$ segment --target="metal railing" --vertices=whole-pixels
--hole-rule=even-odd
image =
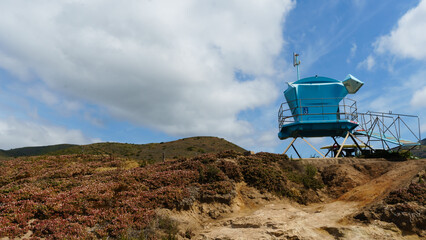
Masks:
[[[293,122],[308,122],[312,121],[315,122],[335,120],[336,121],[344,119],[354,121],[358,121],[358,115],[356,101],[348,98],[311,98],[309,99],[298,99],[288,102],[282,103],[278,112],[278,120],[279,130],[281,130],[282,126]],[[338,102],[338,104],[329,105],[334,100],[334,102]],[[310,109],[310,111],[305,111],[305,109]],[[292,109],[289,105],[293,105]]]
[[[388,145],[387,139],[391,139],[398,143],[399,146],[403,146],[407,140],[411,140],[411,142],[419,142],[421,139],[420,120],[418,116],[413,115],[399,114],[395,114],[391,112],[387,113],[379,112],[374,112],[368,111],[367,113],[358,113],[359,119],[359,128],[366,133],[366,136],[368,139],[367,143],[374,141],[374,138],[379,138],[375,141],[380,141],[382,145],[383,149],[391,149],[391,146]]]

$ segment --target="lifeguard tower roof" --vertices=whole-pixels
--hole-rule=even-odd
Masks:
[[[345,99],[345,95],[356,93],[364,83],[349,74],[343,81],[330,78],[317,76],[305,78],[292,82],[288,83],[288,88],[283,92],[287,102],[282,104],[279,114],[280,131],[278,135],[280,139],[285,139],[289,137],[312,137],[335,136],[342,136],[348,131],[352,131],[359,124],[355,121],[356,117],[356,105],[355,101],[349,99]],[[284,109],[285,105],[288,105],[288,109]]]

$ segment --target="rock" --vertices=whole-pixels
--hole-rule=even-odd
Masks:
[[[425,231],[426,227],[426,207],[422,206],[415,202],[403,203],[391,204],[387,204],[382,202],[382,203],[377,204],[370,209],[369,210],[365,210],[355,216],[356,219],[366,222],[370,222],[373,220],[378,220],[383,221],[394,224],[401,229],[406,231],[413,232],[420,234]]]
[[[363,211],[362,211],[354,216],[354,218],[363,222],[370,222],[371,219],[376,219],[374,218],[373,217],[371,211],[365,210]]]
[[[261,221],[259,219],[245,218],[238,218],[234,220],[231,223],[232,228],[259,228],[263,225]]]
[[[245,154],[243,155],[248,156],[253,155],[256,153],[253,151],[247,151],[243,153]]]
[[[221,216],[221,213],[217,210],[213,210],[209,211],[208,215],[213,219],[216,219]]]
[[[202,201],[206,203],[223,203],[229,205],[231,204],[236,194],[235,191],[230,192],[232,193],[226,194],[221,194],[209,195],[205,195],[201,197]]]
[[[277,229],[280,227],[276,226],[279,224],[272,222],[267,222],[266,225],[268,228]]]
[[[342,239],[344,236],[344,234],[342,230],[338,228],[334,227],[324,227],[320,228],[326,231],[331,235],[335,237],[335,239]]]
[[[283,236],[285,232],[281,230],[276,230],[278,231],[267,231],[268,234],[273,236],[278,237]]]
[[[411,183],[420,183],[425,181],[426,179],[426,170],[424,170],[420,172],[412,179]]]
[[[393,223],[390,223],[381,221],[377,221],[374,223],[384,229],[392,231],[399,234],[402,234],[401,230]]]

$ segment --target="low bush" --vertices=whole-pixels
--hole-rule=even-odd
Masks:
[[[364,158],[383,158],[390,161],[405,161],[409,159],[414,159],[414,157],[411,153],[410,151],[404,151],[406,150],[398,151],[376,150],[376,151],[372,153],[370,152],[366,152],[362,155],[359,157]]]
[[[403,188],[395,191],[390,192],[390,193],[386,199],[385,198],[386,203],[391,204],[404,203],[413,201],[417,202],[421,205],[426,205],[426,183],[411,183],[407,188]]]
[[[239,182],[243,180],[243,176],[241,170],[241,169],[238,164],[232,161],[224,160],[220,160],[217,165],[224,173],[228,178],[237,182]]]
[[[267,191],[275,193],[279,195],[284,196],[287,191],[285,184],[286,180],[284,173],[280,169],[272,168],[266,164],[262,163],[262,160],[255,158],[246,158],[240,163],[242,170],[242,174],[246,183],[250,186],[252,186],[262,191]]]
[[[71,238],[90,239],[102,238],[119,239],[145,238],[151,235],[150,226],[156,217],[154,209],[159,208],[179,209],[183,207],[187,208],[195,201],[216,201],[229,204],[235,195],[235,183],[242,181],[262,191],[268,191],[278,195],[301,199],[296,188],[306,188],[317,189],[321,185],[315,180],[316,170],[310,166],[304,168],[290,161],[286,155],[262,153],[247,156],[233,151],[227,151],[216,154],[205,154],[190,158],[178,158],[174,160],[149,165],[139,164],[131,160],[105,155],[69,155],[19,158],[2,161],[0,168],[1,175],[0,182],[0,237],[19,238],[31,230],[34,238],[59,239],[67,239]],[[165,236],[172,238],[175,232],[171,231]],[[290,188],[289,181],[294,181]]]

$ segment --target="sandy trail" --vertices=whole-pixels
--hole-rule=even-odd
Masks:
[[[417,161],[397,162],[392,164],[392,168],[386,173],[360,186],[356,187],[332,202],[313,204],[306,206],[283,200],[270,201],[266,205],[255,207],[240,206],[244,211],[236,211],[218,220],[209,220],[202,223],[203,228],[195,232],[195,239],[420,239],[415,235],[403,235],[399,229],[392,224],[378,221],[368,225],[353,221],[351,216],[359,211],[362,207],[380,200],[392,190],[408,184],[415,175],[426,166],[426,160],[415,160]]]

